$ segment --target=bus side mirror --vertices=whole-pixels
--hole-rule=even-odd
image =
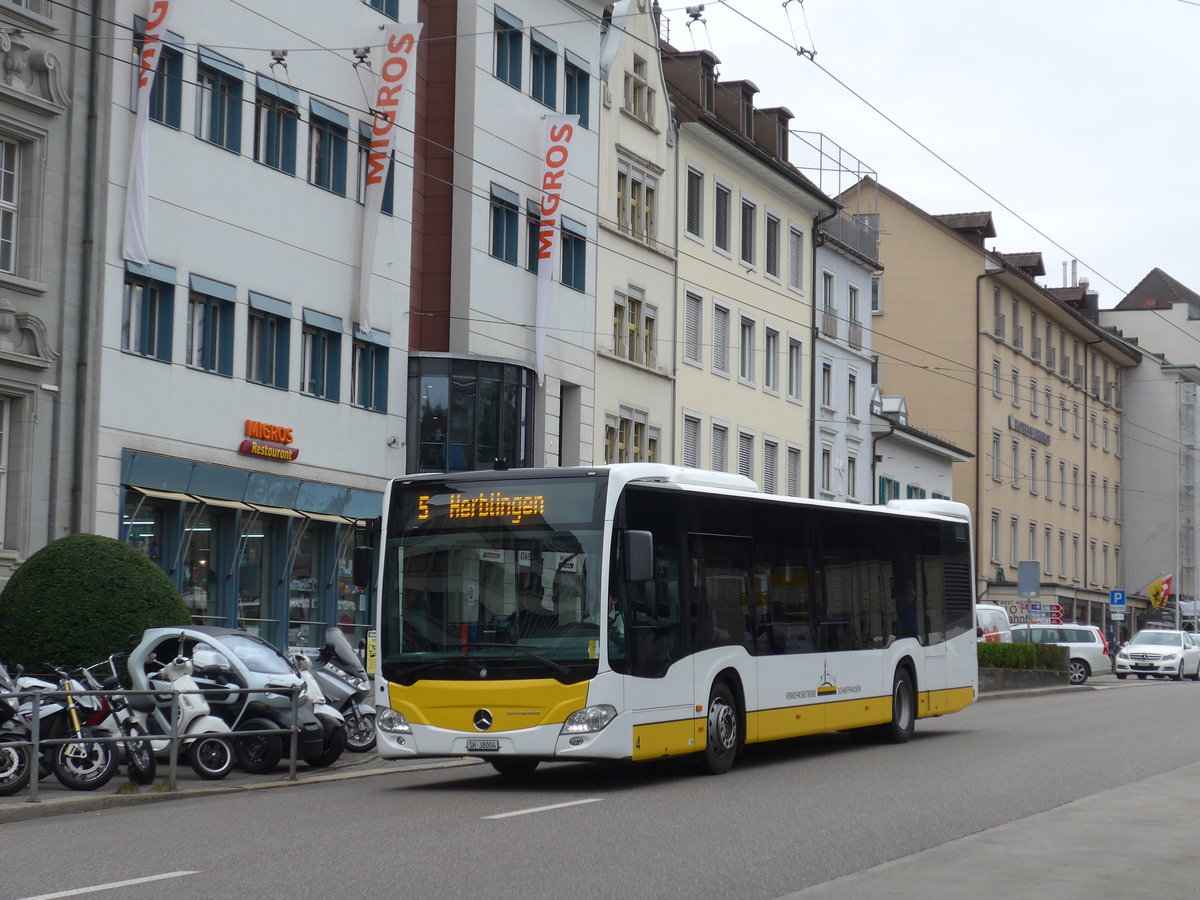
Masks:
[[[624,532],[623,554],[625,565],[625,580],[630,583],[642,583],[652,581],[654,576],[654,544],[652,532],[647,531],[629,530]]]
[[[359,546],[354,548],[352,563],[352,580],[354,585],[363,588],[369,587],[372,583],[373,555],[372,547],[367,546]]]

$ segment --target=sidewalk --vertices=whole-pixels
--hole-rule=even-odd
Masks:
[[[295,781],[290,780],[286,759],[275,772],[264,774],[248,774],[236,767],[223,780],[207,781],[198,778],[184,761],[177,768],[177,791],[167,791],[167,761],[160,759],[155,785],[139,786],[127,782],[124,768],[103,788],[90,792],[72,791],[62,786],[52,774],[38,782],[38,802],[31,802],[28,788],[16,795],[0,798],[0,824],[55,815],[105,809],[174,799],[185,796],[202,796],[251,790],[288,787],[293,785],[380,775],[402,769],[414,771],[479,764],[473,759],[383,761],[373,752],[358,754],[346,752],[332,767],[319,769],[298,762]]]

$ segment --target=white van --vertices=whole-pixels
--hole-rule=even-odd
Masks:
[[[977,637],[979,642],[1012,642],[1012,630],[1008,612],[1002,607],[997,605],[978,603],[976,607]]]

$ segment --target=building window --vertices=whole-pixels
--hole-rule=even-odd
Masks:
[[[777,468],[778,464],[778,443],[764,439],[763,450],[763,488],[764,492],[773,494],[778,492]]]
[[[1033,496],[1038,494],[1038,452],[1036,448],[1031,448],[1030,453],[1030,474],[1029,478],[1030,486],[1030,492]]]
[[[173,270],[170,274],[170,282],[127,272],[124,285],[122,332],[122,350],[167,362],[171,362],[174,295]]]
[[[1094,517],[1098,514],[1097,481],[1096,473],[1090,473],[1089,478],[1089,504],[1090,508],[1089,512],[1090,516]]]
[[[1110,425],[1109,421],[1106,417],[1102,422],[1102,446],[1103,452],[1107,453],[1110,452]]]
[[[176,47],[164,40],[161,46],[159,59],[151,89],[149,105],[149,119],[176,129],[181,129],[183,53]],[[131,109],[136,111],[138,74],[146,27],[146,20],[140,17],[134,17],[134,28]],[[173,38],[168,32],[162,36],[168,40]]]
[[[587,239],[585,226],[562,216],[560,229],[562,262],[561,279],[563,286],[582,292],[586,291],[586,261]]]
[[[779,389],[779,333],[767,327],[765,331],[763,384],[767,391],[778,394]]]
[[[714,424],[712,428],[711,467],[716,471],[727,471],[728,430],[726,426]]]
[[[993,480],[999,482],[1003,480],[1001,456],[1001,436],[999,432],[993,432],[991,442],[992,454],[991,467]]]
[[[1068,422],[1068,411],[1066,397],[1060,394],[1059,401],[1059,423],[1060,431],[1064,432],[1067,430]]]
[[[497,7],[494,12],[495,56],[495,76],[518,91],[521,87],[521,66],[523,42],[523,26],[520,20]]]
[[[827,409],[832,409],[832,364],[829,362],[823,362],[821,372],[821,405]]]
[[[899,499],[900,491],[900,484],[898,480],[881,476],[879,479],[879,505],[885,505],[890,499]]]
[[[331,115],[340,118],[329,118],[316,112],[316,101],[312,101],[314,108],[310,113],[309,132],[309,180],[312,184],[341,196],[346,196],[346,185],[348,142],[348,117],[331,108],[326,108]]]
[[[788,399],[798,402],[802,400],[803,376],[803,365],[802,342],[798,340],[790,338],[788,348]]]
[[[1090,444],[1094,447],[1098,445],[1097,436],[1097,418],[1094,413],[1089,416],[1089,424]]]
[[[753,453],[754,447],[754,434],[740,431],[738,437],[738,473],[745,477],[753,479],[754,467]]]
[[[1037,379],[1032,377],[1030,380],[1030,414],[1032,418],[1038,418],[1040,414],[1039,406],[1040,396]]]
[[[247,381],[287,390],[288,384],[290,333],[290,306],[281,301],[251,293],[248,323],[247,348]]]
[[[618,163],[617,196],[618,207],[617,220],[618,227],[622,232],[643,242],[653,242],[656,236],[656,211],[657,179],[638,168],[623,161]]]
[[[1101,490],[1102,492],[1102,518],[1108,521],[1109,515],[1109,482],[1108,478],[1103,478]]]
[[[715,373],[729,375],[729,363],[728,359],[729,343],[729,310],[725,308],[714,304],[713,319],[712,365]]]
[[[360,122],[357,158],[357,189],[356,200],[361,203],[366,203],[367,181],[370,172],[372,125],[367,122]],[[395,164],[393,155],[389,154],[387,158],[387,167],[378,210],[367,210],[368,213],[379,213],[389,216],[393,215],[394,174]]]
[[[882,277],[874,274],[871,281],[871,310],[872,314],[880,314],[882,311]]]
[[[683,423],[682,458],[682,466],[698,468],[700,464],[699,453],[701,419],[691,416],[685,415]]]
[[[990,525],[990,560],[994,563],[999,563],[1001,558],[1000,515],[999,511],[994,510],[991,512]]]
[[[702,365],[702,327],[703,299],[689,291],[685,296],[684,327],[684,358],[686,362]]]
[[[802,454],[800,448],[789,446],[787,450],[787,461],[786,488],[787,496],[795,497],[800,496]]]
[[[20,187],[20,168],[21,148],[16,142],[0,139],[0,271],[15,273],[17,264],[17,251]]]
[[[1080,470],[1078,464],[1072,467],[1072,488],[1073,508],[1077,510],[1080,508]]]
[[[690,166],[687,170],[686,191],[686,221],[685,225],[687,234],[699,238],[703,238],[703,205],[704,177],[703,173]]]
[[[822,491],[826,493],[832,493],[832,450],[828,447],[823,447],[821,452],[820,463],[820,486]]]
[[[256,94],[255,143],[255,161],[293,176],[296,169],[296,142],[299,113],[296,102],[284,98],[285,92],[295,93],[289,88],[267,82],[259,75],[260,87]]]
[[[491,221],[490,256],[516,266],[518,258],[518,228],[519,212],[518,197],[515,193],[492,183],[490,193],[490,217]]]
[[[243,78],[241,66],[202,47],[198,51],[199,62],[197,80],[199,88],[196,134],[203,139],[233,152],[240,152]]]
[[[318,319],[306,310],[306,320],[302,332],[301,393],[336,402],[340,396],[340,358],[341,342],[340,321],[328,316],[322,316]],[[327,319],[330,325],[338,321],[339,330],[322,326]]]
[[[731,243],[731,208],[732,194],[731,189],[724,185],[718,183],[715,187],[714,216],[714,244],[715,248],[726,253],[730,253]]]
[[[1044,459],[1045,495],[1047,502],[1052,501],[1053,497],[1053,462],[1050,454],[1045,454]]]
[[[857,393],[857,374],[853,372],[848,373],[847,388],[847,407],[846,412],[849,419],[855,420],[858,418]]]
[[[625,73],[623,110],[646,124],[653,125],[655,91],[648,85],[648,65],[646,60],[635,54],[633,64],[633,70]]]
[[[746,384],[751,385],[755,384],[755,338],[756,324],[753,319],[742,317],[740,321],[739,366],[739,380]]]
[[[846,480],[845,491],[846,495],[849,500],[857,500],[858,496],[857,487],[857,457],[853,454],[848,454],[846,462]]]
[[[656,309],[645,304],[643,292],[631,288],[626,295],[616,294],[614,298],[613,324],[614,328],[614,354],[635,363],[651,366],[655,364],[655,341]]]
[[[1019,370],[1015,368],[1011,370],[1011,384],[1012,392],[1011,401],[1013,407],[1020,407],[1020,377]]]
[[[1002,397],[1001,366],[999,359],[994,359],[992,370],[992,390],[994,397],[998,398]]]
[[[530,41],[531,51],[531,85],[530,92],[533,99],[552,109],[556,109],[557,97],[557,50],[556,45],[536,32],[532,32]]]
[[[387,344],[355,338],[353,342],[352,373],[352,389],[351,404],[366,409],[381,412],[387,412],[388,376],[388,361],[389,353]]]
[[[740,255],[742,263],[748,266],[754,266],[756,262],[756,229],[757,207],[753,202],[743,199],[741,203],[741,246]]]
[[[589,124],[590,75],[585,62],[581,60],[576,61],[568,50],[564,64],[565,112],[569,115],[578,115],[580,127],[587,129]]]
[[[775,216],[767,215],[766,220],[765,243],[765,272],[769,276],[778,280],[780,273],[780,220]]]
[[[1053,425],[1053,401],[1051,389],[1047,387],[1044,392],[1045,408],[1045,419],[1047,426]]]
[[[375,9],[394,20],[398,20],[398,10],[399,0],[368,0],[370,6]]]
[[[1014,488],[1019,487],[1020,483],[1020,446],[1018,440],[1013,440],[1011,446],[1011,483]]]
[[[804,241],[803,232],[791,226],[789,230],[789,259],[788,288],[795,291],[803,291],[803,275]]]
[[[233,329],[235,304],[231,300],[198,291],[194,283],[190,296],[186,353],[186,364],[191,367],[228,376],[232,374]]]
[[[1060,458],[1058,467],[1059,489],[1059,499],[1060,505],[1066,506],[1067,494],[1066,471],[1066,461]]]

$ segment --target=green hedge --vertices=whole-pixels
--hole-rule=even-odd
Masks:
[[[14,574],[0,594],[0,658],[11,665],[20,664],[39,672],[48,664],[72,667],[101,661],[113,652],[128,650],[130,636],[140,636],[147,627],[188,624],[191,618],[182,597],[163,571],[145,555],[120,541],[96,535],[78,534],[58,539],[31,556]]]
[[[977,642],[978,663],[980,667],[1051,671],[1060,672],[1065,671],[1068,663],[1068,648],[1050,644],[1029,643],[1025,642],[1013,643]]]

